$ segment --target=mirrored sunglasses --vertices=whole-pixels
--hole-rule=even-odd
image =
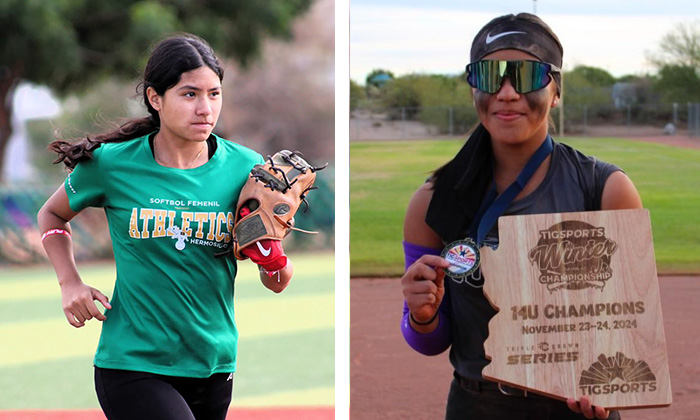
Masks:
[[[511,84],[514,88],[516,92],[523,94],[541,89],[547,86],[552,79],[550,73],[560,73],[561,69],[551,64],[537,61],[525,60],[506,61],[494,60],[483,60],[471,63],[466,66],[466,77],[469,85],[481,91],[492,94],[497,92],[501,87],[504,77],[508,76]]]

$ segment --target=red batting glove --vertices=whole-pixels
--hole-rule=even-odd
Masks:
[[[242,218],[253,212],[247,207],[242,207],[239,212],[239,216]]]
[[[275,272],[284,268],[287,264],[287,258],[282,248],[281,241],[266,239],[265,240],[257,241],[253,244],[239,251],[268,272]]]

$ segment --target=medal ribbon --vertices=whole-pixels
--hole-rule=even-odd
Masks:
[[[480,247],[485,237],[500,217],[515,198],[523,189],[532,177],[537,169],[545,159],[553,151],[553,141],[548,134],[546,139],[529,160],[516,179],[505,191],[499,195],[498,194],[494,183],[487,193],[471,225],[469,237],[476,238],[477,246]]]

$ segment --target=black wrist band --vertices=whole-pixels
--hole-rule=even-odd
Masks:
[[[437,317],[439,313],[439,311],[436,311],[433,317],[429,320],[425,322],[420,322],[415,319],[412,314],[413,313],[409,313],[410,318],[413,323],[417,325],[424,326],[429,325],[434,322],[434,321]]]

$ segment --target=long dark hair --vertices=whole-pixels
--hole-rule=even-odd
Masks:
[[[143,79],[136,89],[142,93],[143,101],[148,111],[149,115],[143,118],[130,119],[114,130],[95,135],[87,136],[74,142],[59,139],[49,144],[49,149],[59,155],[53,163],[63,162],[71,171],[81,161],[91,159],[93,151],[105,143],[116,143],[131,140],[148,134],[160,128],[160,120],[158,112],[151,106],[147,96],[147,90],[150,86],[161,96],[169,89],[178,83],[182,74],[204,66],[208,67],[218,75],[219,81],[223,79],[224,71],[222,66],[208,43],[195,35],[183,33],[168,38],[158,43],[152,51],[144,71]]]

